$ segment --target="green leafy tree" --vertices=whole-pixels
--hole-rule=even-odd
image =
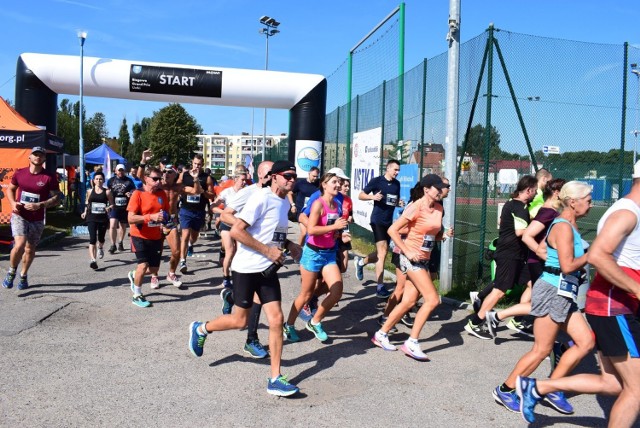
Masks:
[[[126,118],[123,118],[119,131],[118,139],[119,149],[120,154],[124,157],[131,163],[134,163],[138,160],[134,158],[129,158],[128,152],[129,152],[131,144],[131,138],[128,129]]]
[[[150,128],[150,138],[151,142],[150,146],[155,158],[166,156],[173,161],[177,163],[187,164],[197,147],[197,139],[194,135],[202,133],[202,129],[194,117],[189,114],[180,104],[173,103],[154,113]]]
[[[133,141],[127,152],[126,158],[130,163],[134,164],[138,163],[144,150],[150,147],[150,138],[149,133],[152,119],[144,117],[140,123],[134,123],[132,127]]]
[[[474,156],[484,157],[485,150],[484,149],[485,145],[486,129],[483,125],[477,124],[471,128],[466,140],[466,146],[464,145],[466,154]],[[490,133],[490,158],[496,158],[504,153],[500,150],[500,135],[495,126],[492,126]]]
[[[72,104],[69,99],[63,99],[60,103],[57,115],[57,127],[56,134],[65,141],[64,151],[73,155],[77,155],[79,151],[78,147],[79,137],[79,122],[77,112],[79,107],[79,103]]]
[[[85,121],[83,129],[85,146],[85,153],[100,146],[104,140],[108,138],[108,132],[106,118],[104,114],[100,112],[96,112],[92,117]]]

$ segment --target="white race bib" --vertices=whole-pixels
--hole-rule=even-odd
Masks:
[[[40,195],[24,191],[21,194],[20,202],[23,203],[36,203],[40,202]]]
[[[435,242],[435,235],[427,235],[429,234],[425,235],[424,234],[423,241],[421,248],[420,248],[422,251],[431,252],[434,246]]]
[[[325,225],[329,226],[335,224],[336,221],[339,217],[337,213],[328,213],[327,216],[327,224]]]
[[[397,206],[398,204],[398,195],[391,194],[387,194],[386,199],[386,204],[392,206]]]
[[[197,195],[187,195],[186,201],[189,203],[200,203],[200,196],[199,194]]]
[[[277,227],[273,234],[272,243],[275,247],[283,249],[284,248],[287,235],[287,228],[285,227],[281,228]]]
[[[106,205],[107,204],[103,203],[92,202],[91,205],[91,213],[94,214],[102,214],[106,213]]]
[[[116,196],[114,200],[116,206],[126,206],[127,202],[127,197],[125,196]]]

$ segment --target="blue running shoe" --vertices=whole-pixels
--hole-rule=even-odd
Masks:
[[[289,325],[285,322],[283,325],[283,338],[291,342],[298,342],[301,340],[300,339],[294,327]]]
[[[267,392],[272,395],[281,396],[290,396],[299,392],[299,388],[297,386],[290,384],[285,376],[279,375],[275,381],[268,380],[267,388]]]
[[[24,276],[20,275],[20,279],[18,284],[17,287],[18,290],[23,290],[28,288],[29,286],[27,276]]]
[[[560,413],[565,414],[574,414],[574,409],[570,403],[566,399],[563,392],[559,391],[555,392],[546,394],[543,400]]]
[[[16,272],[7,272],[2,284],[4,288],[10,289],[13,288],[13,284],[16,274]]]
[[[132,299],[132,303],[137,306],[142,308],[146,308],[152,306],[151,302],[147,301],[144,295],[140,294],[138,295],[134,295]]]
[[[541,400],[536,391],[535,392],[536,379],[518,376],[516,383],[516,392],[520,400],[520,411],[525,421],[529,423],[534,423],[535,419],[535,415],[534,411],[535,407]]]
[[[231,314],[233,305],[235,304],[232,291],[230,288],[223,288],[220,295],[222,300],[223,300],[223,305],[222,312],[224,315]]]
[[[131,290],[134,292],[136,291],[134,289],[135,285],[135,281],[134,283],[135,275],[135,269],[134,271],[130,271],[127,273],[127,277],[130,283]]]
[[[375,296],[381,299],[388,299],[391,295],[392,293],[384,286],[382,286],[382,287],[378,289]]]
[[[261,359],[267,357],[268,353],[259,341],[254,339],[244,344],[244,351],[254,358]]]
[[[200,333],[198,329],[203,323],[195,321],[190,324],[189,349],[194,356],[199,357],[203,356],[203,347],[207,336]]]
[[[556,341],[555,340],[551,351],[549,355],[550,365],[550,375],[552,374],[559,362],[562,356],[563,352],[563,348],[561,343]]]
[[[328,336],[324,330],[323,330],[321,322],[315,325],[314,325],[310,319],[306,324],[306,329],[312,332],[319,341],[323,342],[327,340]]]
[[[516,413],[520,413],[520,400],[516,393],[516,391],[514,390],[508,392],[504,392],[500,390],[500,385],[493,390],[492,395],[494,399],[497,403],[502,405],[510,411]]]
[[[354,264],[356,272],[356,278],[361,281],[364,279],[364,275],[363,270],[364,270],[364,266],[359,264],[360,260],[362,260],[362,258],[358,256],[354,256]]]

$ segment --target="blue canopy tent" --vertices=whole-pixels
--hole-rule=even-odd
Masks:
[[[117,163],[126,163],[126,159],[121,156],[107,145],[106,143],[102,143],[99,147],[85,154],[85,162],[89,164],[104,164],[108,160],[112,162],[117,161]]]

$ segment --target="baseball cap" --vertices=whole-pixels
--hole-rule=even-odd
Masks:
[[[121,169],[124,170],[126,170],[125,166],[123,165],[125,164],[117,164],[115,168],[115,171],[117,171]]]
[[[342,179],[346,179],[348,180],[351,179],[347,176],[346,175],[342,169],[338,167],[334,167],[327,171],[327,173],[331,173]]]
[[[427,174],[421,179],[420,184],[421,186],[426,187],[435,187],[438,189],[443,189],[447,185],[442,181],[441,177],[435,174]]]
[[[31,153],[32,154],[37,152],[46,153],[46,151],[43,147],[39,146],[36,146],[32,148]]]
[[[159,163],[162,163],[166,167],[170,162],[167,156],[162,156],[164,157],[160,158]]]
[[[639,160],[635,163],[632,177],[633,178],[640,178],[640,160]]]
[[[296,173],[296,168],[294,164],[292,162],[284,160],[279,160],[274,162],[271,169],[271,173],[274,174],[287,172],[291,172]]]
[[[223,175],[220,179],[220,181],[224,181],[228,180],[228,176],[227,175]]]

